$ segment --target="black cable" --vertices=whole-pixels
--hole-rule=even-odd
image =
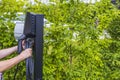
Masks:
[[[30,57],[26,59],[26,80],[33,80],[33,70],[34,68],[33,59],[34,58]],[[26,39],[26,50],[28,48],[32,48],[33,47],[34,39],[33,38],[30,38]]]
[[[32,57],[28,57],[30,58],[26,59],[26,76],[27,74],[26,80],[33,80],[33,69],[34,67]]]
[[[27,74],[26,79],[29,80],[33,80],[33,76],[32,78],[33,74],[33,67],[34,69],[33,61],[32,57],[30,57],[26,59],[26,76]],[[30,48],[32,48],[34,41],[34,40],[35,39],[29,38],[25,40],[26,45],[25,43],[25,49]],[[16,80],[16,77],[18,72],[19,64],[16,66],[15,73],[13,79],[14,80]],[[21,42],[20,44],[22,44]],[[21,49],[20,48],[20,50],[21,50]]]

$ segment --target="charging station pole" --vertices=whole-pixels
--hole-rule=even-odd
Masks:
[[[36,27],[35,32],[36,36],[35,37],[35,43],[33,51],[34,53],[34,80],[42,80],[43,72],[43,31],[44,19],[44,15],[40,14],[36,14],[35,19],[36,19],[35,22],[36,20],[35,26],[36,24],[35,29]]]
[[[16,38],[18,41],[18,53],[21,53],[23,49],[22,48],[22,42],[24,39],[26,43],[25,48],[29,48],[32,47],[33,49],[33,56],[26,59],[26,80],[42,80],[43,72],[43,31],[44,19],[44,15],[40,14],[36,14],[28,12],[27,11],[26,16],[24,28],[23,26],[21,30],[21,27],[17,26],[15,28],[15,32],[14,30]],[[30,46],[34,43],[34,47]]]

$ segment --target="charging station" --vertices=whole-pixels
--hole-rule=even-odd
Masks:
[[[23,49],[22,48],[22,41],[25,40],[25,48],[32,48],[33,50],[33,56],[26,59],[26,80],[42,80],[43,72],[43,29],[44,19],[44,15],[40,14],[36,14],[28,12],[27,11],[25,20],[24,24],[24,28],[22,25],[20,29],[20,27],[17,27],[21,25],[20,24],[17,26],[15,27],[14,34],[16,38],[18,41],[18,53],[21,53]]]

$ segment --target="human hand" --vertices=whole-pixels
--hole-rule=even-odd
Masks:
[[[20,53],[21,56],[25,58],[31,57],[32,55],[32,50],[33,49],[29,48],[27,49],[26,49]]]
[[[22,43],[22,48],[25,49],[25,40],[23,40]]]
[[[32,39],[26,39],[28,40],[23,40],[22,42],[22,46],[23,50],[26,49],[26,44],[28,49],[28,47],[31,48],[32,48],[34,44],[34,40]]]

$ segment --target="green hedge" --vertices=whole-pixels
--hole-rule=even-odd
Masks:
[[[46,5],[41,3],[36,0],[36,4],[33,5],[25,1],[8,0],[2,0],[0,7],[0,14],[2,18],[0,18],[0,47],[1,49],[16,45],[17,44],[15,41],[13,34],[14,25],[15,25],[12,21],[16,19],[16,13],[18,12],[22,12],[24,13],[28,11],[36,13],[44,14],[49,23],[51,24],[50,27],[44,26],[44,46],[43,67],[43,79],[46,80],[119,80],[120,78],[120,69],[119,71],[120,65],[120,40],[120,35],[119,37],[120,31],[120,11],[112,4],[107,0],[102,0],[93,4],[92,3],[88,4],[83,3],[72,0],[70,2],[66,2],[62,0],[56,2],[56,4],[52,4]],[[23,61],[20,65],[19,70],[17,76],[17,80],[25,80],[25,64]],[[5,72],[4,73],[5,80],[11,79],[12,80],[14,75],[15,69],[15,67]],[[16,55],[14,54],[7,58],[7,59],[12,57]],[[6,13],[8,14],[3,14]]]

